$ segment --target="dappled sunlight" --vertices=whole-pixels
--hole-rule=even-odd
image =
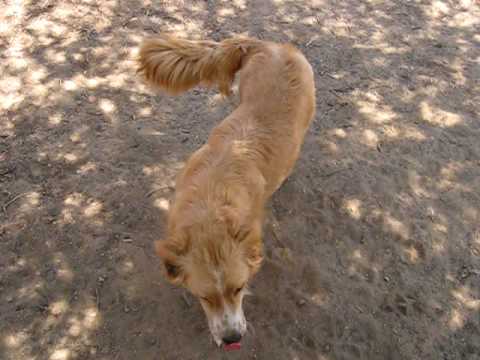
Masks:
[[[347,133],[344,129],[338,128],[334,128],[336,129],[331,129],[329,132],[330,135],[333,136],[343,139],[347,137]]]
[[[469,310],[473,310],[476,311],[480,310],[480,297],[475,297],[472,293],[471,289],[466,286],[464,286],[451,292],[453,297],[456,299],[459,304]]]
[[[367,129],[363,131],[363,140],[364,144],[372,148],[376,148],[378,146],[379,142],[379,138],[377,134],[374,131]]]
[[[390,214],[386,212],[383,216],[384,221],[384,225],[388,231],[400,236],[400,237],[404,239],[408,239],[409,237],[409,230],[407,226],[401,221],[397,219]]]
[[[37,209],[41,206],[42,198],[41,194],[39,192],[35,191],[32,191],[18,195],[19,199],[18,197],[19,206],[17,211],[20,213],[27,214]]]
[[[424,184],[424,180],[422,176],[421,176],[417,173],[413,171],[409,171],[407,180],[410,187],[412,191],[416,196],[421,197],[427,197],[427,198],[431,197],[431,193],[427,190]]]
[[[103,207],[103,205],[98,201],[92,201],[87,205],[83,211],[84,215],[89,218],[94,216],[98,214],[102,211]]]
[[[377,124],[381,124],[391,122],[397,115],[383,103],[380,100],[377,94],[372,92],[364,93],[366,99],[362,100],[357,100],[356,103],[357,103],[359,112],[369,121]]]
[[[419,257],[420,257],[417,249],[413,246],[408,246],[408,247],[403,249],[404,252],[407,256],[410,263],[415,264],[419,261]]]
[[[73,193],[68,195],[64,200],[65,207],[61,210],[61,217],[57,222],[63,225],[76,223],[77,221],[88,220],[91,225],[100,226],[104,226],[105,215],[104,206],[102,202],[93,198],[87,198],[83,193]]]
[[[450,329],[455,331],[460,329],[464,326],[465,322],[465,316],[464,312],[458,309],[452,309],[449,316],[448,324]]]
[[[353,218],[357,220],[361,218],[362,214],[362,210],[361,209],[362,203],[360,200],[356,199],[348,199],[344,201],[343,207],[346,212]]]
[[[0,67],[0,291],[5,295],[0,322],[0,359],[51,360],[155,358],[160,347],[165,357],[218,359],[224,355],[207,345],[208,329],[198,326],[202,314],[176,291],[160,281],[159,264],[151,243],[165,235],[165,220],[174,192],[176,177],[188,156],[205,141],[211,129],[238,103],[238,90],[231,99],[200,87],[174,98],[150,87],[134,72],[141,39],[168,31],[184,37],[220,40],[235,33],[295,44],[312,64],[316,82],[317,115],[308,134],[296,169],[268,206],[267,217],[277,224],[265,230],[265,255],[291,260],[288,269],[268,263],[252,285],[257,296],[248,306],[248,317],[258,333],[245,339],[244,357],[330,360],[336,358],[384,359],[394,353],[401,357],[469,357],[468,346],[474,351],[480,305],[477,259],[480,253],[478,178],[478,46],[479,7],[470,0],[454,2],[380,0],[335,2],[330,0],[213,1],[121,1],[117,0],[69,2],[8,0],[0,17],[0,43],[5,47]],[[307,280],[303,272],[310,259],[318,271]],[[272,289],[281,289],[282,296],[276,298]],[[272,346],[265,346],[265,339],[273,339]]]
[[[422,119],[430,124],[446,128],[454,126],[459,124],[463,121],[459,115],[446,111],[434,107],[426,101],[420,102],[420,110],[422,115]]]
[[[163,198],[158,198],[154,200],[154,206],[161,210],[166,211],[168,211],[170,206],[168,200]]]

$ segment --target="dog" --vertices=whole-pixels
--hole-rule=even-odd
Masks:
[[[229,96],[235,75],[239,72],[239,105],[211,133],[206,144],[193,153],[177,176],[175,197],[169,211],[166,238],[155,242],[156,253],[162,260],[165,276],[171,283],[185,287],[198,298],[205,312],[213,339],[218,346],[239,347],[248,327],[242,305],[248,282],[259,269],[263,259],[262,230],[266,202],[290,174],[300,153],[305,134],[315,114],[316,102],[313,68],[299,50],[288,44],[280,44],[247,37],[234,37],[220,42],[187,40],[167,34],[161,34],[155,38],[145,39],[140,46],[138,70],[148,84],[174,95],[184,92],[197,85],[217,86],[223,95]]]

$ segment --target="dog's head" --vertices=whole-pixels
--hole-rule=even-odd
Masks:
[[[247,291],[246,287],[249,279],[258,271],[262,261],[261,222],[259,218],[249,222],[239,211],[229,206],[223,206],[213,215],[209,214],[188,224],[178,225],[170,229],[167,240],[155,242],[156,252],[163,261],[166,278],[172,283],[183,286],[199,299],[207,317],[211,333],[217,345],[238,343],[246,331],[246,321],[242,307],[242,300]]]

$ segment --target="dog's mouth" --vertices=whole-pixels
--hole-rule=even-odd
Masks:
[[[242,349],[241,348],[241,343],[239,342],[233,342],[235,343],[225,344],[224,345],[224,350],[229,351],[233,351]]]

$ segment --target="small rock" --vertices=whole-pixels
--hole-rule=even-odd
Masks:
[[[301,299],[297,301],[297,305],[300,306],[300,307],[305,305],[306,304],[306,300],[305,299]]]

